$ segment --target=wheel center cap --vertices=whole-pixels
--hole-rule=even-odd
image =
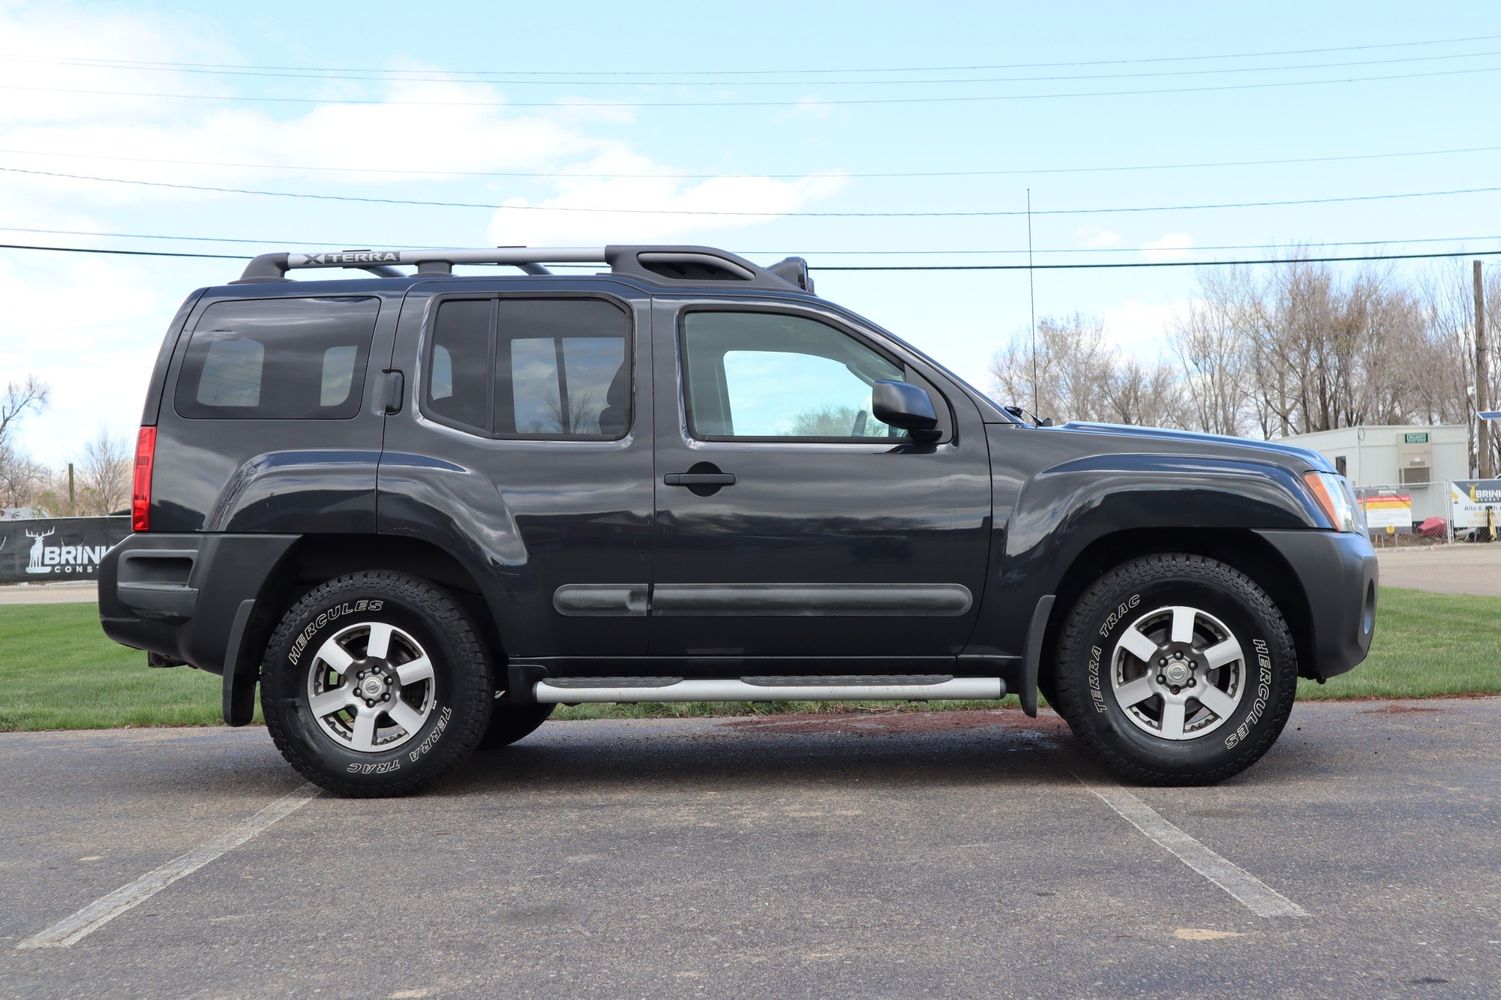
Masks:
[[[1191,675],[1191,669],[1187,663],[1180,661],[1174,661],[1162,671],[1170,685],[1181,686],[1187,682]]]
[[[379,676],[369,676],[360,685],[360,692],[367,698],[374,698],[382,695],[385,691],[385,683]]]

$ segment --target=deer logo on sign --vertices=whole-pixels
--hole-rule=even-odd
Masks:
[[[43,564],[43,555],[44,539],[54,534],[56,530],[55,526],[46,532],[33,532],[28,530],[24,533],[34,540],[30,550],[28,566],[26,572],[30,574],[45,574],[51,572],[51,567]]]

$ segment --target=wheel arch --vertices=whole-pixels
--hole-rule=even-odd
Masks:
[[[1056,667],[1057,649],[1064,621],[1087,587],[1103,573],[1138,557],[1161,553],[1183,552],[1215,559],[1244,573],[1266,591],[1287,620],[1297,652],[1300,675],[1310,677],[1314,661],[1314,634],[1308,596],[1295,572],[1275,547],[1250,529],[1141,528],[1113,532],[1091,541],[1074,559],[1060,577],[1053,611],[1045,632],[1038,684],[1047,696]]]
[[[487,644],[497,665],[506,663],[500,626],[492,615],[476,576],[449,552],[426,540],[398,536],[314,534],[301,536],[280,559],[255,593],[253,608],[224,672],[224,714],[228,725],[247,725],[254,712],[254,693],[265,646],[281,617],[305,594],[320,583],[355,571],[382,570],[408,573],[447,588],[473,620],[483,642]]]

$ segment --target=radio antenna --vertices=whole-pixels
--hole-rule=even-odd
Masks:
[[[1037,354],[1037,332],[1035,310],[1035,271],[1033,264],[1032,212],[1030,196],[1030,188],[1026,188],[1027,242],[1031,344],[1032,393],[1031,410],[1035,417],[1039,413]]]

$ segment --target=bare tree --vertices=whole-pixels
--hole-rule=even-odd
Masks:
[[[1156,427],[1184,427],[1184,404],[1183,391],[1177,374],[1171,366],[1162,363],[1150,368],[1134,360],[1128,360],[1112,369],[1103,390],[1109,420],[1118,423]]]
[[[8,382],[0,399],[0,445],[7,441],[13,425],[29,410],[40,410],[45,408],[51,389],[34,375],[28,375],[19,382]]]
[[[107,429],[101,428],[93,439],[85,447],[79,468],[86,513],[107,514],[123,508],[129,500],[131,487],[132,454],[125,440],[111,435]]]
[[[1213,434],[1238,435],[1244,431],[1253,392],[1250,368],[1253,353],[1251,332],[1258,315],[1246,300],[1246,282],[1239,271],[1204,270],[1200,273],[1200,300],[1190,304],[1186,315],[1169,335],[1184,373],[1183,393],[1186,398],[1186,425]],[[1270,433],[1263,423],[1263,437]]]
[[[853,435],[857,423],[861,416],[861,411],[854,407],[828,404],[802,411],[792,416],[790,432],[791,436],[813,437],[848,437]],[[880,424],[866,413],[865,418],[868,427]]]
[[[1039,415],[1059,420],[1109,420],[1113,418],[1106,391],[1112,377],[1114,362],[1105,346],[1102,321],[1077,314],[1069,317],[1043,317],[1038,322],[1035,367],[1029,337],[1022,333],[994,355],[990,372],[1002,402],[1029,403],[1034,397],[1034,369]]]
[[[15,426],[28,412],[44,410],[48,400],[49,387],[34,375],[28,375],[19,382],[8,382],[0,399],[0,506],[32,506],[37,492],[44,486],[45,470],[21,451],[14,441]]]

